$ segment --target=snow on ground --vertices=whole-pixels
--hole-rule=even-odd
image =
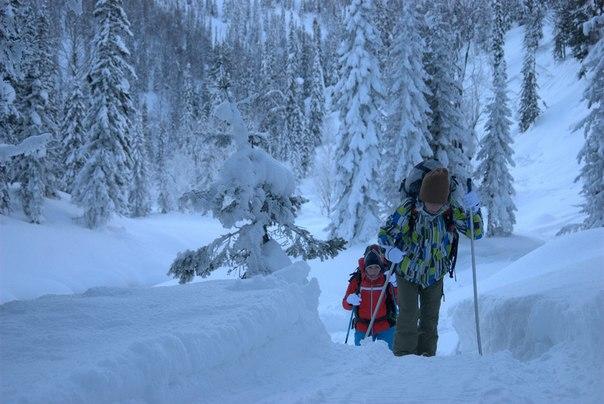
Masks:
[[[548,108],[526,134],[515,133],[515,180],[518,206],[516,234],[508,238],[483,239],[476,242],[482,332],[485,357],[476,355],[469,242],[462,238],[458,262],[457,282],[447,278],[441,313],[439,350],[436,358],[394,358],[383,343],[370,343],[360,348],[343,345],[349,316],[340,306],[349,275],[366,246],[352,245],[332,261],[309,261],[311,281],[306,280],[307,267],[301,263],[265,279],[229,280],[223,270],[207,281],[190,285],[145,288],[153,284],[175,285],[164,275],[178,251],[203,245],[223,231],[214,219],[197,215],[173,213],[140,219],[114,218],[105,230],[91,231],[72,222],[81,212],[65,199],[45,201],[45,222],[39,226],[26,223],[20,213],[0,217],[0,302],[56,294],[85,293],[12,302],[0,306],[1,401],[85,402],[112,401],[147,402],[199,401],[204,402],[418,402],[423,401],[518,402],[600,402],[604,400],[602,332],[604,299],[604,231],[599,229],[554,238],[561,226],[580,221],[576,155],[583,142],[582,134],[569,130],[586,111],[580,100],[584,83],[576,81],[577,63],[570,60],[557,65],[551,58],[551,36],[546,28],[546,45],[541,47],[537,59],[541,97]],[[507,50],[512,102],[519,98],[522,29],[516,28],[507,34]],[[328,221],[313,202],[304,206],[298,223],[321,236]],[[301,186],[304,195],[315,200],[310,183]],[[359,379],[367,389],[358,389]]]
[[[600,229],[566,236],[541,247],[493,277],[481,301],[486,356],[482,358],[473,353],[472,304],[463,300],[453,307],[453,324],[460,333],[464,354],[431,358],[414,357],[394,358],[383,342],[369,343],[360,348],[332,343],[318,315],[318,281],[307,280],[308,266],[301,261],[269,277],[240,280],[220,280],[186,285],[141,289],[95,288],[81,295],[49,296],[30,301],[15,301],[0,306],[0,359],[3,365],[2,396],[6,402],[100,402],[117,401],[140,402],[384,402],[467,401],[494,402],[599,402],[603,396],[603,353],[599,335],[603,325],[603,277],[585,277],[568,270],[569,261],[559,243],[586,247],[590,252],[582,263],[591,264],[604,261],[604,249],[600,244],[604,231]],[[352,380],[357,380],[369,388],[358,389]],[[524,275],[519,282],[512,277],[519,272]],[[566,292],[560,300],[559,289]]]

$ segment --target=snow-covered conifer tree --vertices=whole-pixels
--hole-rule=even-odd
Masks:
[[[18,115],[18,111],[15,106],[15,99],[16,95],[14,86],[21,76],[20,67],[20,61],[21,57],[15,12],[13,5],[9,0],[0,0],[0,143],[13,144],[17,139],[14,132],[14,125],[9,122],[17,119]],[[0,161],[0,214],[7,214],[10,208],[10,198],[8,190],[8,180],[6,161]]]
[[[329,229],[331,233],[349,240],[364,241],[375,236],[379,223],[379,203],[381,196],[378,171],[379,147],[379,108],[383,95],[383,89],[377,51],[381,45],[379,36],[371,22],[373,14],[372,2],[368,0],[353,0],[347,9],[345,24],[346,29],[340,49],[340,78],[335,88],[334,98],[340,113],[340,129],[338,134],[339,140],[336,160],[339,176],[336,187],[338,200]]]
[[[324,67],[325,69],[322,41],[321,26],[315,17],[313,20],[313,31],[314,53],[313,57],[318,57],[321,68],[321,73],[324,80],[325,80],[324,76]],[[315,62],[313,58],[313,72],[314,70],[314,64]],[[323,87],[325,87],[325,81],[323,83]]]
[[[59,97],[57,89],[58,64],[56,60],[56,42],[52,36],[50,28],[48,2],[44,0],[36,11],[35,47],[34,56],[35,63],[39,65],[41,86],[47,100],[47,105],[45,109],[45,118],[47,130],[53,137],[47,147],[45,163],[44,195],[50,197],[56,197],[60,184],[60,179],[62,175],[61,162],[62,157],[60,140],[57,135],[59,118]]]
[[[84,210],[84,222],[88,227],[93,228],[106,224],[113,212],[126,213],[129,187],[128,177],[132,167],[132,152],[130,128],[133,108],[127,79],[135,73],[127,60],[130,55],[125,43],[125,37],[131,35],[128,19],[123,9],[121,0],[97,0],[93,13],[96,20],[97,27],[93,45],[93,56],[91,68],[87,78],[91,93],[90,108],[87,117],[88,138],[85,147],[87,161],[76,179],[74,199]]]
[[[23,38],[27,48],[24,54],[24,77],[20,82],[18,90],[20,94],[20,118],[18,122],[17,136],[20,141],[29,137],[44,134],[52,134],[54,129],[54,123],[49,113],[49,95],[50,87],[47,78],[53,74],[42,69],[50,68],[45,62],[48,55],[44,43],[39,41],[39,30],[42,26],[39,21],[40,15],[36,12],[36,18],[29,18],[23,30]],[[20,195],[24,212],[32,223],[40,223],[41,219],[44,194],[47,182],[46,161],[46,149],[40,152],[20,157],[17,170],[17,179],[21,184]]]
[[[148,158],[146,152],[147,149],[145,143],[142,113],[137,115],[136,124],[133,133],[134,134],[132,148],[133,167],[132,174],[132,186],[129,197],[129,204],[131,215],[135,217],[147,216],[151,210],[150,186],[149,181],[150,175],[148,167]]]
[[[584,131],[585,143],[578,156],[579,161],[583,163],[579,177],[582,181],[583,186],[581,192],[585,199],[581,209],[586,215],[583,228],[604,227],[604,96],[604,14],[593,18],[584,25],[585,36],[589,34],[598,38],[596,44],[591,48],[585,61],[589,83],[586,87],[584,97],[590,110],[588,115],[580,124]]]
[[[313,148],[319,146],[322,141],[322,130],[325,113],[324,79],[321,61],[320,48],[316,46],[317,41],[315,39],[315,45],[313,55],[313,63],[311,71],[310,98],[310,106],[308,128],[309,135],[311,138]]]
[[[438,2],[435,6],[431,29],[432,35],[427,39],[429,52],[426,56],[426,71],[429,75],[428,84],[431,93],[428,97],[431,113],[431,118],[429,128],[431,135],[430,144],[435,157],[454,175],[459,178],[470,177],[470,161],[467,150],[471,141],[471,131],[467,130],[462,112],[462,85],[460,81],[460,70],[456,62],[457,56],[451,44],[455,42],[455,30],[451,24],[447,2]]]
[[[506,63],[504,56],[504,37],[505,33],[503,7],[502,0],[494,0],[494,17],[492,43],[493,59],[493,98],[487,107],[488,117],[486,124],[486,134],[482,139],[477,157],[481,161],[477,171],[477,176],[482,179],[481,191],[483,204],[488,210],[488,221],[487,236],[506,236],[511,234],[515,221],[514,212],[516,208],[512,198],[514,194],[513,179],[509,171],[509,167],[514,165],[512,158],[513,151],[511,147],[513,141],[510,135],[511,117],[511,112],[508,106],[509,100],[506,93],[507,83]]]
[[[296,174],[297,178],[303,178],[307,174],[310,161],[310,156],[312,152],[312,144],[309,144],[309,140],[308,127],[304,113],[300,106],[301,89],[298,83],[298,78],[295,72],[295,64],[293,59],[293,55],[289,55],[287,68],[288,76],[288,87],[286,95],[285,120],[285,133],[282,137],[280,147],[281,151],[280,156],[283,160],[290,162]]]
[[[519,128],[524,133],[535,121],[540,114],[537,77],[535,56],[542,33],[542,11],[538,0],[525,0],[525,34],[523,43],[524,55],[522,70],[523,77],[519,115]]]
[[[84,165],[86,160],[84,152],[84,146],[86,142],[85,117],[86,106],[82,90],[83,83],[80,71],[81,68],[80,55],[81,50],[78,42],[78,36],[72,37],[71,52],[69,62],[70,90],[64,105],[63,119],[60,131],[63,154],[62,159],[63,177],[62,181],[67,192],[72,193],[74,184],[76,177]]]
[[[425,83],[427,76],[422,63],[422,59],[425,47],[425,42],[419,33],[419,17],[415,4],[405,1],[400,20],[397,23],[387,65],[388,88],[387,115],[387,130],[384,138],[385,156],[382,161],[383,187],[386,198],[386,204],[390,207],[400,202],[399,185],[413,167],[421,161],[432,156],[432,151],[428,142],[430,135],[428,128],[430,117],[430,109],[425,96],[430,92]]]
[[[172,199],[169,185],[168,161],[168,142],[165,123],[160,123],[159,135],[156,161],[157,167],[159,192],[157,201],[160,213],[164,214],[167,213],[173,209]]]
[[[346,244],[340,239],[325,241],[317,240],[307,231],[295,225],[295,218],[304,199],[294,194],[295,180],[291,171],[268,155],[264,150],[252,146],[247,128],[235,103],[227,100],[217,107],[215,116],[228,124],[236,151],[225,161],[218,178],[203,196],[207,207],[225,228],[234,230],[195,251],[187,251],[180,253],[168,272],[182,283],[190,282],[195,275],[206,277],[213,271],[223,266],[229,266],[231,271],[238,268],[245,269],[244,277],[271,273],[291,263],[287,256],[301,256],[306,259],[334,257]],[[277,240],[285,242],[288,246],[285,252]]]

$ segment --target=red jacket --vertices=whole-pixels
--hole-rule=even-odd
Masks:
[[[381,274],[376,280],[372,281],[366,277],[363,257],[359,261],[359,266],[361,273],[361,282],[360,289],[361,303],[358,307],[356,327],[356,331],[366,332],[373,312],[377,304],[383,285],[386,280],[384,274]],[[386,318],[387,312],[387,296],[385,295],[378,310],[373,328],[376,334],[386,330],[391,327]],[[352,310],[353,306],[346,301],[347,297],[351,294],[356,294],[359,289],[358,278],[353,278],[349,284],[342,302],[343,308],[347,310]],[[389,284],[385,293],[389,295],[396,303],[397,289]]]

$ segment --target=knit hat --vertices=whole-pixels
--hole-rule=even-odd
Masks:
[[[438,168],[431,171],[424,176],[420,189],[419,198],[424,202],[443,204],[447,202],[449,194],[449,178],[448,171],[444,168]]]
[[[375,251],[369,251],[365,256],[365,267],[367,267],[373,265],[380,265],[381,263],[380,258]]]

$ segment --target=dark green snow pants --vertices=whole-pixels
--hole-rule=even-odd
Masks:
[[[437,329],[441,300],[443,293],[443,279],[425,289],[419,285],[409,282],[397,274],[399,315],[398,314],[394,339],[393,352],[396,356],[412,354],[434,356],[437,348],[438,334]]]

